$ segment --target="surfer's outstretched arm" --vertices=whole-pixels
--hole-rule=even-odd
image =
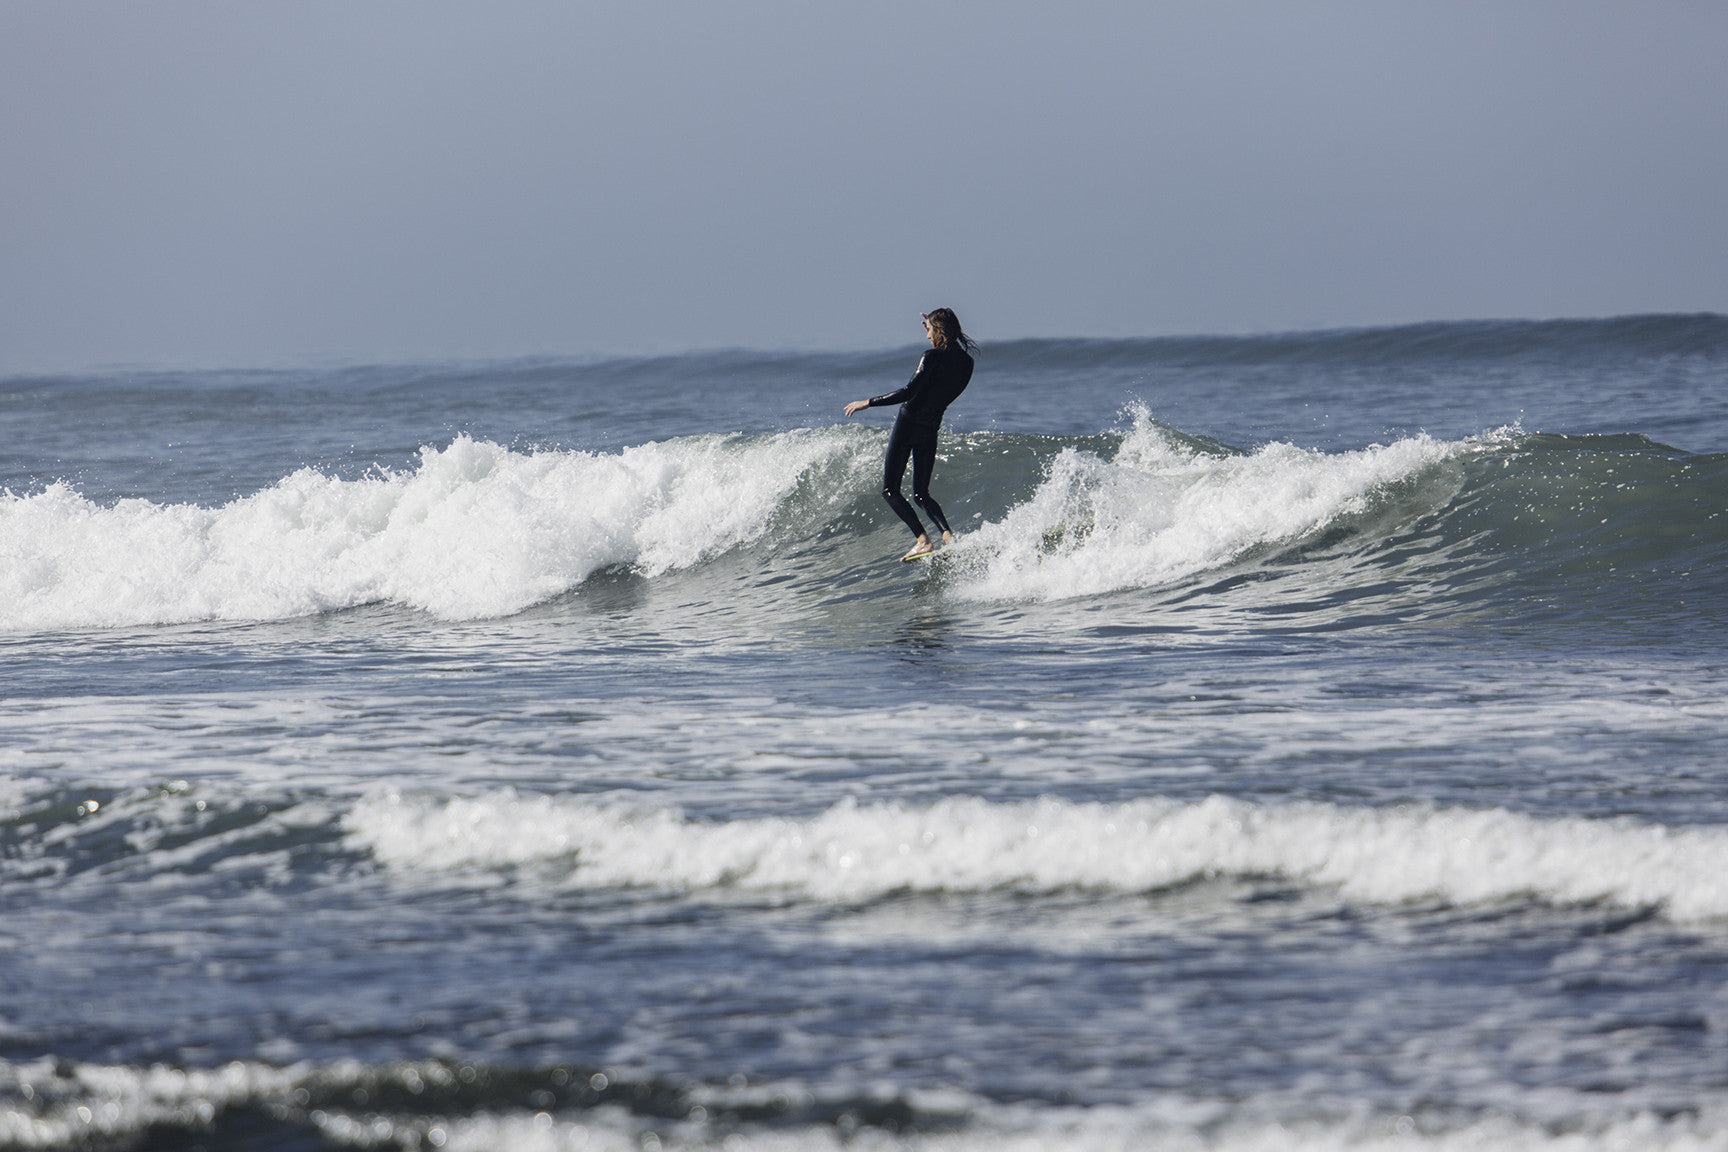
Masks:
[[[901,404],[921,393],[929,382],[931,376],[927,371],[928,352],[920,360],[916,370],[907,384],[892,392],[865,400],[852,402],[846,405],[844,412],[849,417],[862,410],[872,407],[886,407]]]
[[[930,353],[925,353],[921,358],[912,376],[906,385],[894,391],[863,402],[864,406],[891,406],[904,403],[923,392],[930,379],[927,369]]]

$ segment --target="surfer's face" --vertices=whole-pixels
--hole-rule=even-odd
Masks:
[[[926,332],[927,337],[933,346],[937,343],[937,336],[935,328],[926,314],[923,318],[923,326]]]

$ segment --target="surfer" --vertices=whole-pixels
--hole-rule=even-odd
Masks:
[[[931,554],[935,548],[916,513],[900,492],[908,456],[913,464],[913,496],[940,532],[944,545],[953,543],[953,533],[941,509],[927,489],[935,462],[938,434],[945,410],[965,389],[973,373],[975,342],[965,334],[953,309],[942,307],[921,316],[932,349],[924,353],[911,380],[900,389],[876,398],[848,403],[843,411],[848,418],[864,408],[901,404],[888,443],[884,469],[883,498],[916,535],[916,543],[902,559],[908,561]]]

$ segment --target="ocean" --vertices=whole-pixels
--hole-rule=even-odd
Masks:
[[[890,409],[842,419],[841,406],[903,384],[918,350],[704,354],[250,371],[121,370],[0,381],[0,1147],[103,1149],[1565,1149],[1728,1149],[1728,316],[1447,324],[1250,337],[984,342],[972,386],[950,411],[933,488],[961,536],[930,563],[898,563],[911,538],[878,495]]]

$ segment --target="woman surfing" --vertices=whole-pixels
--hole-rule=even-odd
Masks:
[[[901,404],[888,443],[884,469],[884,499],[916,535],[916,543],[901,560],[910,561],[932,554],[936,549],[915,511],[900,492],[908,457],[913,464],[913,497],[939,530],[944,544],[953,543],[953,533],[940,507],[930,494],[928,487],[935,461],[938,435],[945,410],[965,390],[973,373],[975,342],[965,334],[953,309],[942,307],[921,316],[932,349],[924,353],[911,380],[900,389],[884,395],[847,404],[843,412],[849,417],[865,408]]]

